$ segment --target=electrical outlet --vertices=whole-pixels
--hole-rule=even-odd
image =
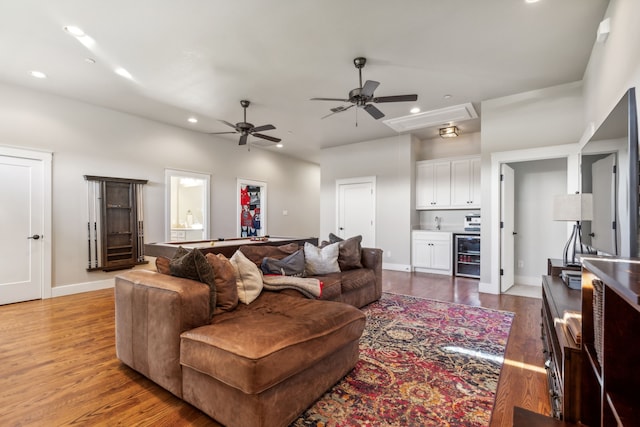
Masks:
[[[522,260],[518,260],[517,265],[519,269],[525,268],[524,267],[524,261]]]
[[[287,211],[286,209],[282,211],[282,215],[285,216],[289,215],[288,214],[288,209]]]
[[[387,251],[386,254],[388,259],[389,258],[391,257],[391,251]]]

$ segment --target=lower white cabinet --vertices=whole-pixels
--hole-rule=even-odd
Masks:
[[[432,273],[450,275],[452,274],[452,233],[437,231],[414,231],[412,235],[412,263],[414,271],[418,271]]]

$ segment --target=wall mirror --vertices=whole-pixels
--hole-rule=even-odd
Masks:
[[[165,220],[165,241],[191,241],[209,239],[209,209],[210,175],[194,172],[166,169],[165,174],[166,203]]]
[[[635,88],[630,88],[581,150],[581,187],[583,193],[591,193],[593,198],[593,221],[583,221],[582,228],[583,243],[600,253],[625,257],[638,257],[638,221],[640,213],[638,195],[639,187],[637,110],[635,92]]]

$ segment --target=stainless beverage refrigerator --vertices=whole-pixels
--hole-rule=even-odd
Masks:
[[[462,234],[454,234],[454,267],[455,275],[459,276],[475,278],[480,278],[480,238],[478,235]]]

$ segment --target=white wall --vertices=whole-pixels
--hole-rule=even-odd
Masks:
[[[376,246],[385,251],[384,262],[387,268],[402,268],[410,266],[410,235],[412,223],[418,220],[414,210],[414,195],[413,160],[415,156],[415,145],[417,141],[408,134],[393,137],[325,149],[321,150],[321,191],[320,236],[325,239],[331,231],[335,233],[336,221],[336,180],[366,176],[376,176]]]
[[[547,258],[562,258],[563,250],[567,240],[567,222],[552,221],[552,208],[554,194],[566,194],[567,182],[567,160],[563,158],[514,163],[508,164],[514,169],[515,181],[515,208],[514,212],[515,230],[518,234],[515,237],[514,260],[515,284],[541,286],[541,276],[547,273]]]
[[[468,134],[462,134],[455,138],[443,138],[439,137],[432,139],[428,139],[420,141],[416,160],[426,160],[464,156],[475,155],[479,155],[481,148],[480,138],[481,136],[480,131]]]
[[[610,17],[611,31],[606,43],[595,43],[584,75],[585,119],[584,129],[590,128],[589,124],[594,124],[596,128],[601,124],[620,99],[631,86],[640,89],[640,25],[638,25],[638,16],[640,16],[640,2],[632,0],[611,0],[604,17]]]
[[[164,241],[164,168],[179,169],[211,174],[211,237],[236,236],[236,178],[243,178],[268,182],[268,230],[269,235],[302,236],[317,236],[320,222],[319,212],[320,170],[318,165],[301,161],[265,150],[254,148],[249,152],[230,141],[79,102],[18,87],[0,84],[0,145],[53,151],[52,201],[53,231],[53,263],[52,288],[89,283],[111,278],[114,273],[86,272],[86,191],[85,174],[150,180],[144,189],[145,217],[145,242]],[[281,215],[286,208],[288,216]]]
[[[498,256],[499,240],[499,204],[495,204],[499,197],[499,176],[492,164],[492,155],[528,149],[560,146],[566,144],[576,144],[575,153],[584,128],[582,86],[580,82],[566,84],[486,101],[482,103],[481,157],[482,161],[481,179],[482,183],[482,222],[481,271],[480,288],[481,292],[499,293],[499,270],[498,265],[493,258]],[[534,155],[529,159],[514,155],[519,160],[535,160]],[[543,158],[538,151],[535,155],[538,159]],[[559,193],[567,189],[558,188]]]

